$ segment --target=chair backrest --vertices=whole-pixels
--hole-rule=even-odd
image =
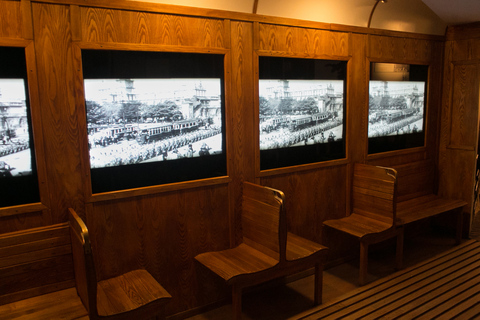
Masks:
[[[281,261],[285,261],[287,227],[286,226],[286,219],[284,207],[284,195],[281,191],[266,187],[247,182],[244,182],[243,186],[242,207],[242,221],[243,241],[247,244],[277,260]]]
[[[392,166],[398,171],[398,195],[397,200],[400,202],[419,197],[435,193],[435,166],[433,160],[423,160],[395,166]]]
[[[362,164],[356,163],[354,167],[353,188],[353,212],[358,214],[391,224],[395,227],[396,216],[397,176],[396,170],[389,168]]]
[[[83,303],[91,315],[97,316],[97,281],[89,235],[87,227],[83,221],[72,208],[69,208],[69,217],[71,241],[77,292]]]

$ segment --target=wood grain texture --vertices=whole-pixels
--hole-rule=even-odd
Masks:
[[[480,72],[479,49],[480,44],[479,37],[479,27],[478,23],[468,25],[451,27],[447,31],[447,41],[445,47],[445,57],[443,79],[443,94],[441,114],[441,123],[439,153],[439,194],[449,197],[460,198],[468,202],[464,210],[469,216],[473,209],[473,194],[476,170],[476,159],[478,151],[478,142],[479,124],[478,120]]]
[[[227,121],[226,125],[230,127],[227,137],[227,149],[230,154],[228,164],[229,175],[234,178],[230,186],[231,203],[230,218],[231,237],[230,239],[232,246],[241,242],[241,235],[240,231],[241,221],[240,215],[241,207],[242,181],[255,182],[256,167],[252,161],[255,157],[256,128],[255,123],[256,115],[254,111],[254,92],[251,85],[254,81],[254,67],[255,63],[253,56],[253,25],[240,22],[231,22],[230,27],[230,41],[231,53],[227,55],[229,59],[228,64],[232,70],[226,72],[226,93],[228,97],[226,108]]]
[[[0,234],[0,304],[9,303],[72,286],[74,282],[71,254],[71,249],[68,231],[68,225],[64,224],[35,228],[22,231]]]
[[[349,33],[331,32],[320,30],[276,25],[263,23],[259,25],[259,45],[258,50],[270,52],[279,55],[281,54],[290,56],[299,55],[304,57],[327,56],[340,56],[344,57],[349,55]]]
[[[142,12],[126,11],[81,7],[82,35],[84,41],[93,42],[141,43],[150,44],[158,44],[180,46],[187,46],[221,48],[225,47],[225,30],[223,20],[187,17]]]
[[[82,208],[84,200],[84,174],[82,170],[81,159],[86,158],[80,153],[79,126],[85,125],[78,122],[75,101],[73,67],[68,7],[33,3],[36,46],[35,45],[40,97],[43,130],[45,145],[45,163],[49,178],[51,208],[54,213],[53,222],[65,221],[68,207]]]
[[[453,75],[454,79],[451,106],[452,113],[450,119],[451,119],[450,146],[459,147],[475,147],[478,137],[473,133],[477,132],[478,122],[477,116],[478,112],[479,96],[479,90],[478,67],[474,64],[462,65],[454,65]]]
[[[151,273],[173,297],[166,307],[170,315],[199,305],[203,305],[221,299],[222,291],[218,284],[212,283],[210,277],[198,271],[193,257],[201,252],[225,249],[229,247],[228,211],[228,189],[224,186],[214,186],[212,187],[174,192],[137,198],[95,203],[87,213],[87,224],[92,235],[92,244],[98,254],[95,259],[99,280],[118,275],[128,270],[143,267]],[[113,265],[110,261],[117,261]]]
[[[345,216],[346,196],[346,177],[347,173],[345,165],[315,170],[284,175],[265,177],[261,178],[261,184],[267,186],[284,191],[285,197],[285,208],[288,213],[287,218],[287,223],[290,231],[315,242],[322,243],[322,234],[321,223],[325,220]]]
[[[0,1],[0,12],[2,17],[0,20],[0,38],[23,38],[23,21],[24,17],[22,15],[21,5],[20,1]]]
[[[300,319],[306,320],[333,319],[339,319],[344,317],[359,318],[423,319],[465,319],[478,317],[479,312],[475,304],[478,300],[479,270],[480,263],[478,259],[480,251],[478,241],[470,241],[442,254],[361,288],[352,291],[304,315]]]
[[[310,268],[315,267],[315,275],[314,304],[320,304],[322,294],[322,274],[324,259],[328,248],[291,233],[287,234],[287,230],[284,204],[284,195],[281,191],[244,181],[243,188],[242,216],[243,242],[237,246],[224,250],[201,253],[194,258],[226,282],[232,286],[232,299],[233,319],[241,320],[241,310],[242,290],[246,287],[266,282],[275,278],[282,277]]]
[[[420,63],[427,64],[434,59],[435,54],[433,42],[427,40],[417,39],[398,38],[374,35],[368,35],[368,56],[372,59],[388,62],[405,63]]]
[[[352,252],[352,241],[336,236],[325,239],[321,225],[323,220],[344,217],[351,207],[352,163],[358,161],[388,165],[435,157],[440,118],[451,113],[440,110],[442,89],[440,54],[443,38],[246,14],[238,14],[213,10],[124,1],[62,0],[31,1],[34,30],[33,41],[26,41],[26,1],[8,1],[0,0],[0,45],[28,46],[30,42],[35,56],[27,62],[33,78],[28,81],[39,94],[35,103],[32,99],[38,168],[44,172],[41,189],[42,207],[24,208],[20,213],[9,207],[7,216],[0,217],[0,233],[36,227],[66,221],[66,208],[73,207],[86,220],[100,253],[98,260],[99,276],[104,278],[116,275],[131,267],[144,265],[174,297],[167,307],[167,315],[191,311],[225,299],[230,296],[225,287],[195,263],[193,258],[197,253],[226,249],[241,239],[240,217],[242,181],[250,181],[274,187],[285,192],[289,229],[304,238],[319,243],[326,241],[332,248],[332,259]],[[213,53],[225,54],[226,132],[228,176],[212,180],[152,187],[91,196],[83,95],[80,48]],[[288,168],[259,174],[258,147],[258,107],[256,86],[259,55],[305,58],[348,60],[347,109],[347,157],[336,161]],[[430,91],[427,121],[427,145],[423,148],[382,154],[371,157],[367,156],[368,78],[368,61],[380,61],[429,64],[431,72],[429,80]],[[442,154],[444,166],[464,167],[472,155],[463,152]],[[458,185],[471,173],[467,169],[456,175],[451,173],[440,181],[448,185],[453,180]],[[477,56],[478,44],[471,42],[457,45],[459,50],[468,45],[469,58]],[[466,189],[453,188],[447,192],[466,194]],[[126,247],[125,253],[117,251],[119,245]]]

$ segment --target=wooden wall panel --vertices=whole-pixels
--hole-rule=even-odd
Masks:
[[[45,153],[45,160],[46,170],[49,182],[49,193],[53,223],[67,221],[67,207],[73,207],[83,212],[85,180],[81,160],[86,158],[80,152],[81,146],[78,127],[86,125],[78,122],[74,90],[74,73],[71,44],[71,35],[69,21],[69,6],[64,6],[34,3],[32,6],[34,19],[35,43],[40,98],[39,99],[42,118]]]
[[[302,57],[325,56],[348,56],[349,52],[349,33],[333,32],[321,30],[276,25],[266,24],[260,24],[258,37],[259,39],[258,50],[269,51],[278,54],[282,53],[285,55],[294,57],[299,53]]]
[[[125,11],[83,7],[81,10],[82,32],[83,41],[96,42],[130,43],[143,44],[159,44],[175,46],[191,46],[196,47],[219,48],[225,47],[225,33],[223,20],[203,18],[198,18],[133,11]]]
[[[465,218],[465,226],[469,227],[473,214],[474,191],[478,149],[479,121],[480,93],[480,23],[468,25],[450,27],[447,31],[448,40],[445,46],[445,56],[443,80],[442,121],[439,135],[440,141],[438,158],[439,162],[439,192],[442,196],[463,198],[469,204],[464,208]],[[464,234],[468,234],[468,227],[466,231]]]
[[[406,63],[414,63],[415,62],[419,64],[431,61],[433,57],[434,49],[432,41],[422,39],[406,38],[401,38],[373,35],[369,35],[368,57],[375,60],[390,62],[396,62],[400,59]]]
[[[241,235],[239,226],[241,225],[240,213],[241,207],[242,181],[246,181],[255,182],[255,168],[254,164],[256,140],[255,137],[254,91],[251,84],[254,83],[253,38],[253,27],[251,23],[237,22],[235,21],[231,23],[231,52],[230,56],[232,73],[227,75],[230,79],[227,78],[227,89],[226,93],[229,97],[226,108],[228,117],[227,130],[233,134],[227,136],[228,145],[227,150],[231,156],[229,163],[229,175],[234,178],[231,184],[231,200],[232,208],[231,225],[232,230],[231,239],[232,244],[238,243],[241,239]]]
[[[348,155],[352,162],[364,162],[366,157],[366,153],[368,146],[367,140],[368,134],[368,99],[369,95],[368,88],[368,71],[369,67],[365,58],[366,48],[366,41],[367,37],[364,35],[355,35],[351,35],[351,48],[354,53],[349,63],[347,85],[347,141],[348,145],[347,149]]]
[[[202,269],[195,263],[194,256],[202,252],[229,248],[228,209],[228,189],[225,185],[180,191],[157,195],[92,204],[92,209],[87,211],[87,225],[92,235],[92,244],[95,251],[95,260],[100,280],[133,268],[144,267],[173,295],[172,301],[168,303],[169,314],[180,312],[221,299],[223,293],[206,269]]]
[[[450,146],[458,148],[465,148],[473,150],[476,144],[477,138],[475,134],[478,124],[478,112],[479,90],[478,67],[474,64],[466,65],[455,65],[453,72],[453,91],[451,105],[452,115],[451,113],[450,138]]]
[[[286,175],[272,176],[261,178],[261,184],[267,186],[278,189],[284,192],[286,197],[285,204],[287,215],[288,230],[314,241],[322,242],[322,222],[325,220],[339,218],[345,216],[347,180],[347,166],[341,164],[340,166],[328,167],[316,170],[298,172]]]
[[[348,254],[353,244],[329,232],[327,239],[321,225],[324,220],[343,217],[349,212],[352,163],[367,161],[398,164],[434,155],[438,127],[441,59],[442,42],[421,37],[404,38],[400,36],[363,34],[360,29],[326,30],[329,26],[316,24],[291,25],[292,20],[251,16],[241,15],[237,20],[231,15],[216,13],[215,18],[198,14],[187,15],[184,7],[176,13],[163,14],[158,10],[145,11],[129,2],[124,9],[91,7],[86,3],[71,6],[60,1],[43,3],[34,1],[32,5],[39,100],[43,140],[42,161],[47,177],[48,191],[45,214],[38,213],[22,214],[0,221],[0,232],[10,229],[35,227],[41,224],[67,221],[67,207],[73,207],[85,218],[90,229],[100,278],[106,278],[136,267],[146,267],[174,297],[167,307],[167,316],[187,312],[229,298],[228,289],[207,271],[193,261],[197,253],[228,248],[242,235],[239,218],[242,181],[253,181],[285,191],[289,229],[309,239],[329,245],[338,258],[339,248]],[[186,52],[220,52],[225,54],[226,125],[228,177],[220,182],[175,184],[143,193],[131,191],[120,192],[109,198],[91,198],[88,175],[85,123],[85,112],[81,101],[82,87],[79,48],[99,48],[103,47],[135,50],[141,48]],[[347,159],[308,166],[293,167],[264,175],[258,173],[258,107],[256,83],[258,68],[258,55],[348,60],[347,109]],[[369,59],[373,60],[434,65],[431,80],[433,102],[429,109],[429,131],[427,151],[389,153],[373,159],[367,158],[368,78]],[[27,38],[25,22],[29,1],[0,1],[0,38]]]
[[[351,182],[349,170],[350,165],[337,165],[306,171],[302,171],[290,174],[262,177],[259,184],[282,190],[285,195],[285,206],[287,218],[287,230],[327,246],[330,250],[328,263],[337,263],[351,257],[358,244],[354,239],[345,235],[322,226],[324,220],[341,218],[348,214],[347,209],[350,205],[350,196],[349,189]]]
[[[21,10],[20,1],[0,1],[0,12],[1,16],[0,21],[0,37],[11,38],[22,38],[22,29],[23,17],[21,14]]]

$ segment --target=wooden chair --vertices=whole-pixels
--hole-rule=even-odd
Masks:
[[[86,308],[91,320],[98,319],[145,319],[153,317],[161,313],[163,304],[171,298],[170,294],[156,281],[148,271],[142,269],[131,271],[116,277],[100,281],[97,280],[92,251],[87,227],[74,210],[69,208],[70,232],[72,243],[72,250],[74,261],[75,276],[77,292]]]
[[[242,200],[242,220],[243,242],[236,247],[216,252],[207,252],[198,255],[194,258],[232,286],[232,306],[234,319],[241,319],[241,300],[242,290],[246,287],[258,284],[315,266],[315,304],[321,303],[322,274],[323,266],[321,260],[327,248],[308,240],[287,232],[286,215],[283,204],[284,196],[281,191],[246,182],[244,182]]]
[[[353,187],[352,189],[353,207],[352,212],[349,216],[339,219],[324,221],[324,225],[351,235],[359,239],[360,243],[360,253],[359,284],[362,285],[366,284],[368,264],[368,249],[369,245],[381,242],[392,237],[397,237],[396,262],[396,266],[400,269],[402,265],[403,247],[403,227],[397,227],[396,208],[396,195],[397,173],[394,169],[361,164],[356,163],[354,167]]]

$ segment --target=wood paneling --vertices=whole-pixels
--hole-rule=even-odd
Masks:
[[[463,148],[474,150],[475,145],[478,138],[475,134],[478,124],[477,116],[479,93],[478,67],[474,64],[469,64],[465,65],[455,65],[453,72],[453,90],[451,106],[450,147]]]
[[[23,18],[21,14],[21,10],[20,1],[0,1],[0,12],[1,16],[0,23],[0,38],[22,38],[22,26]]]
[[[436,156],[438,123],[440,115],[441,63],[442,38],[339,26],[287,19],[127,1],[51,0],[40,2],[0,0],[0,44],[27,46],[27,39],[34,38],[30,48],[35,55],[28,64],[33,88],[34,133],[42,188],[40,208],[19,212],[10,207],[10,216],[0,218],[0,233],[67,221],[67,208],[72,207],[87,221],[97,253],[96,260],[100,280],[138,266],[144,267],[174,296],[167,306],[167,315],[190,312],[228,298],[227,288],[194,261],[194,256],[203,252],[225,249],[238,242],[242,233],[240,226],[241,186],[243,181],[250,181],[277,188],[285,193],[289,229],[299,235],[320,243],[325,241],[332,249],[332,257],[339,257],[338,249],[351,250],[351,241],[334,237],[325,239],[321,225],[324,220],[343,217],[349,210],[352,163],[368,161],[380,164],[399,164]],[[81,48],[216,53],[225,54],[226,134],[228,177],[167,185],[91,196],[81,65]],[[341,60],[348,61],[347,106],[347,157],[341,160],[284,169],[263,174],[259,170],[258,88],[258,55]],[[427,142],[425,148],[388,153],[367,158],[368,82],[369,61],[430,64]],[[469,56],[477,56],[475,48]],[[30,18],[34,28],[28,28]]]
[[[347,179],[347,166],[340,166],[331,167],[285,175],[265,177],[261,179],[261,184],[267,186],[283,191],[285,195],[285,206],[287,214],[287,223],[289,230],[306,238],[316,242],[320,243],[322,238],[322,222],[327,219],[339,218],[345,215]]]
[[[187,46],[221,48],[225,47],[225,34],[223,20],[200,18],[184,17],[180,16],[129,11],[125,11],[83,7],[81,10],[82,32],[81,30],[83,40],[89,42],[141,43],[144,44],[158,44],[178,46]]]
[[[259,41],[257,50],[266,51],[276,55],[283,55],[291,57],[298,55],[302,57],[327,56],[348,56],[349,52],[349,33],[333,32],[321,30],[265,24],[260,24],[258,37]]]
[[[416,63],[418,64],[430,62],[434,57],[435,47],[434,42],[426,40],[420,39],[399,38],[373,35],[369,36],[368,56],[372,59],[384,61],[400,63],[403,61],[406,63]]]
[[[441,114],[442,122],[440,133],[439,156],[439,193],[444,196],[461,198],[469,203],[464,209],[469,217],[473,209],[474,191],[478,145],[479,124],[478,109],[480,105],[480,32],[479,23],[469,25],[450,27],[447,32],[448,40],[445,46],[445,56],[443,82],[443,94]]]
[[[251,85],[254,81],[253,40],[253,28],[252,24],[241,22],[232,22],[230,27],[231,39],[231,54],[229,55],[231,66],[231,73],[227,71],[226,94],[232,98],[227,100],[227,126],[231,135],[227,135],[227,150],[230,154],[228,166],[229,175],[236,178],[232,181],[230,192],[232,211],[231,209],[230,226],[232,228],[231,239],[232,245],[238,243],[241,239],[241,235],[239,226],[241,225],[240,217],[242,186],[243,181],[255,182],[255,167],[253,159],[255,159],[255,125],[254,100],[253,89]],[[250,106],[250,108],[245,108],[245,106]]]
[[[81,160],[86,158],[80,152],[79,126],[85,126],[85,123],[79,123],[75,104],[73,58],[71,46],[71,36],[69,20],[69,6],[63,6],[34,3],[32,6],[34,19],[35,43],[39,91],[45,149],[45,164],[50,186],[49,193],[53,215],[52,219],[54,223],[66,220],[68,207],[83,208],[85,183]]]
[[[0,305],[69,287],[74,284],[74,280],[68,224],[65,223],[46,227],[37,228],[0,235]]]
[[[87,225],[92,236],[91,240],[96,252],[95,261],[99,280],[118,275],[130,269],[143,267],[151,273],[174,298],[166,305],[172,314],[221,299],[222,290],[212,282],[205,270],[199,270],[193,258],[199,253],[229,248],[228,209],[228,189],[224,186],[214,186],[199,189],[187,190],[157,195],[92,204],[87,213]]]

